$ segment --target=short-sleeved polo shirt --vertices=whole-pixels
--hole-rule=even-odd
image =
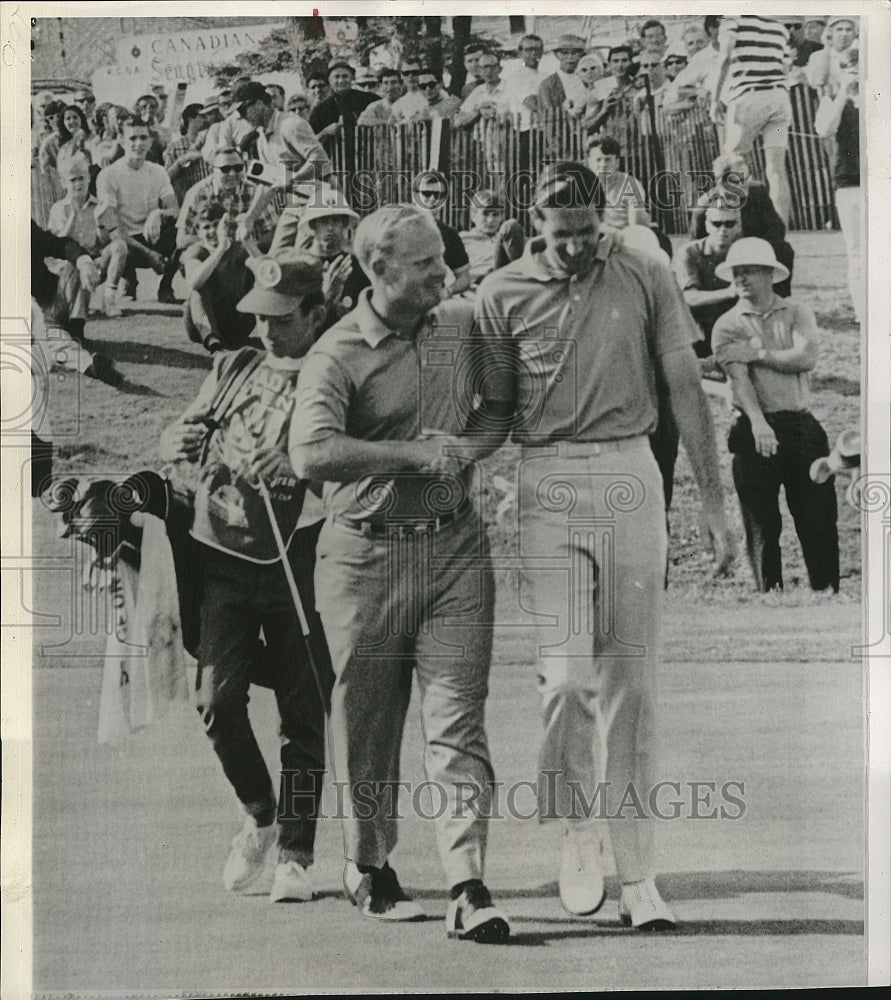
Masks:
[[[100,171],[97,177],[97,197],[99,202],[108,206],[114,213],[123,231],[129,236],[140,235],[150,213],[167,201],[177,202],[167,171],[158,164],[146,161],[138,168],[131,167],[126,159],[119,159]]]
[[[726,362],[728,349],[732,344],[748,343],[757,336],[766,350],[784,350],[793,347],[793,333],[797,332],[811,342],[817,338],[816,318],[809,306],[793,299],[776,297],[770,309],[762,315],[742,300],[716,321],[712,334],[712,342],[716,361],[723,366]],[[765,366],[754,363],[748,365],[748,373],[762,412],[805,411],[810,410],[810,390],[808,373],[777,372]],[[739,404],[734,386],[735,401]]]
[[[621,439],[651,433],[657,424],[656,359],[676,350],[688,349],[699,333],[669,269],[658,261],[620,246],[609,236],[602,236],[594,266],[588,274],[570,277],[551,270],[543,254],[544,240],[533,240],[520,258],[486,277],[478,289],[476,312],[479,335],[503,346],[487,384],[493,397],[511,405],[514,411],[513,438],[516,443],[539,445],[559,440],[591,442]]]
[[[466,428],[468,409],[476,402],[467,367],[473,322],[472,307],[461,300],[445,300],[428,316],[416,338],[399,336],[383,323],[370,304],[370,288],[360,294],[357,307],[328,329],[305,357],[290,434],[289,450],[341,434],[364,441],[413,440],[425,429],[460,435]],[[357,521],[385,515],[389,518],[431,518],[457,508],[467,495],[472,472],[468,468],[459,484],[454,479],[411,472],[366,477],[354,483],[325,483],[323,499],[328,512]]]

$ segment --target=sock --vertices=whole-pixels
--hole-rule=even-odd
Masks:
[[[453,900],[457,899],[464,891],[473,887],[482,886],[483,884],[482,880],[478,879],[470,879],[459,883],[452,887],[450,891],[450,898]]]

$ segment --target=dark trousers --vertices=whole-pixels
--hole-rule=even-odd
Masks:
[[[248,717],[248,690],[257,666],[258,635],[261,627],[265,635],[270,686],[274,689],[281,721],[281,777],[278,804],[279,848],[305,865],[311,863],[324,768],[325,714],[333,676],[323,640],[312,642],[316,672],[310,666],[297,615],[281,564],[258,565],[205,547],[199,659],[200,672],[198,705],[206,730],[227,777],[245,809],[257,818],[268,816],[276,809],[276,794]],[[312,557],[318,525],[296,540],[293,562],[303,603],[311,621],[316,621],[312,584],[313,564]]]
[[[743,518],[748,556],[758,589],[764,592],[783,586],[780,547],[781,519],[778,501],[780,486],[785,489],[786,500],[794,521],[812,589],[839,591],[839,550],[837,526],[837,501],[833,476],[824,484],[816,484],[809,478],[810,465],[815,459],[829,454],[828,438],[820,423],[808,412],[784,411],[764,414],[777,438],[778,448],[775,456],[765,457],[756,452],[749,418],[740,413],[731,429],[727,445],[733,455],[732,470]]]
[[[154,243],[150,243],[141,235],[131,237],[137,242],[158,253],[165,258],[165,267],[162,275],[161,286],[169,288],[179,266],[181,251],[176,248],[176,222],[172,217],[163,216],[159,239]],[[135,295],[136,283],[136,268],[140,266],[148,266],[146,262],[141,261],[139,253],[131,248],[123,275],[128,287]]]

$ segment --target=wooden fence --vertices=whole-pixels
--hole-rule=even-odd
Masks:
[[[523,133],[511,123],[477,123],[471,127],[453,128],[447,120],[396,126],[363,126],[341,132],[332,154],[333,167],[354,208],[363,216],[384,204],[411,200],[413,178],[427,169],[439,169],[450,181],[450,197],[444,208],[444,220],[457,229],[469,228],[469,194],[482,187],[496,188],[507,200],[513,214],[529,227],[527,208],[535,175],[549,162],[584,159],[584,133],[582,123],[559,111],[539,118],[536,126]],[[656,115],[655,128],[648,127],[648,116],[629,116],[624,134],[618,137],[624,152],[622,168],[640,180],[647,193],[651,214],[666,233],[681,234],[689,228],[689,214],[699,194],[713,184],[712,163],[719,152],[718,132],[703,108],[695,108],[675,116]],[[794,116],[786,162],[793,202],[791,229],[817,230],[837,221],[833,210],[834,190],[826,143],[816,135],[813,124],[818,95],[801,84],[790,89]],[[37,222],[44,225],[50,205],[63,195],[57,178],[32,168],[32,214]],[[180,202],[186,189],[210,171],[201,160],[173,184]],[[750,158],[752,173],[761,180],[764,176],[763,150],[759,139]]]

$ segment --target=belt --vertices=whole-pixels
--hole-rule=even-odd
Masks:
[[[526,444],[522,445],[523,454],[528,454],[532,457],[550,449],[565,457],[579,456],[584,457],[596,456],[605,451],[630,451],[649,446],[649,438],[645,435],[637,435],[630,437],[610,440],[592,441],[574,441],[559,439],[538,445]]]
[[[392,532],[405,533],[437,532],[451,524],[463,519],[474,509],[471,500],[465,500],[458,508],[437,517],[418,518],[413,520],[400,520],[378,521],[352,519],[338,514],[331,515],[333,522],[355,533],[365,536],[386,536]]]

